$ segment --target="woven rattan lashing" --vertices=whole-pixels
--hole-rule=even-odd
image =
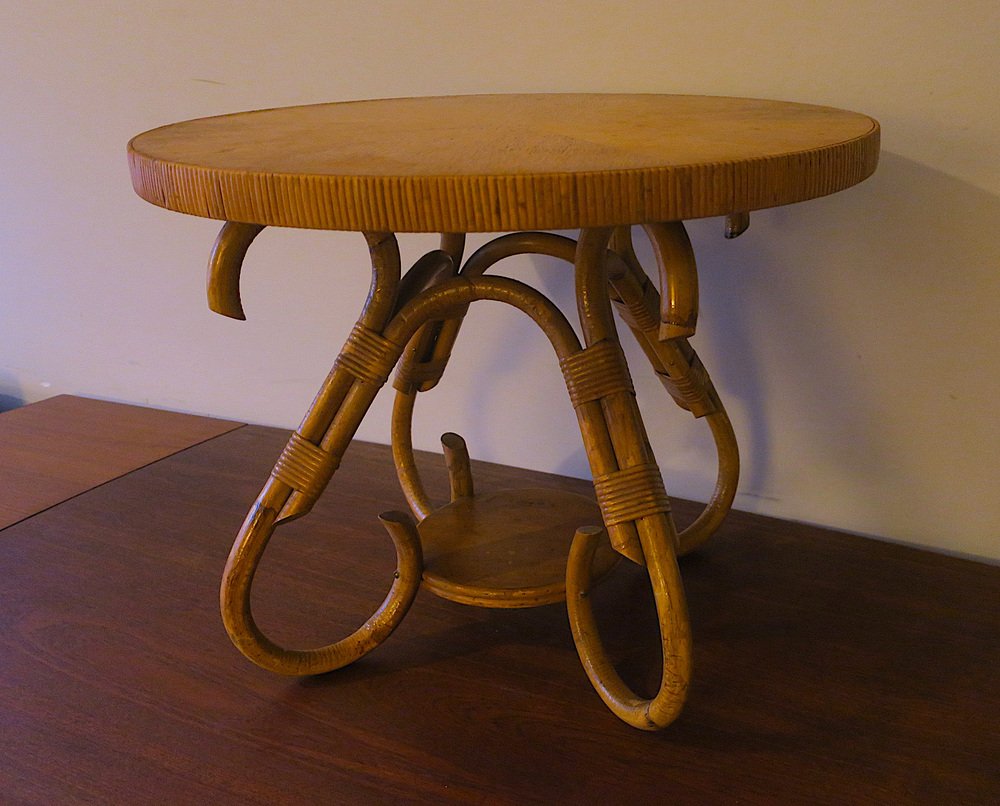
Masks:
[[[340,464],[340,458],[309,442],[297,432],[293,432],[288,443],[276,463],[272,473],[275,478],[302,494],[312,503],[318,498]]]

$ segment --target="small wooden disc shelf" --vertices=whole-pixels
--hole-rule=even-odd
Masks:
[[[459,603],[498,608],[523,608],[565,601],[566,558],[576,529],[583,526],[603,524],[600,511],[594,500],[572,493],[545,489],[511,490],[459,499],[433,512],[418,527],[424,554],[423,585],[439,596]],[[598,551],[594,564],[594,575],[597,579],[612,569],[620,557],[607,544]]]

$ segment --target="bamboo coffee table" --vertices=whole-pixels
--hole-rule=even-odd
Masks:
[[[188,121],[142,133],[128,145],[133,184],[141,198],[171,210],[225,221],[210,260],[208,295],[212,310],[242,320],[238,275],[250,243],[268,225],[363,232],[371,254],[372,286],[360,316],[299,428],[294,432],[242,526],[225,568],[221,592],[222,617],[233,642],[249,659],[270,670],[292,675],[322,673],[346,666],[384,641],[405,615],[421,584],[445,599],[488,607],[527,607],[565,600],[580,659],[599,695],[618,717],[640,729],[668,726],[683,706],[691,671],[691,636],[677,558],[710,538],[732,505],[738,474],[738,450],[729,420],[704,366],[690,345],[698,310],[696,266],[682,220],[726,215],[726,235],[733,238],[746,228],[750,211],[816,198],[855,185],[876,170],[880,127],[868,116],[829,108],[759,100],[665,95],[512,95],[398,99],[292,107]],[[563,373],[593,474],[596,501],[566,493],[531,489],[476,497],[465,443],[456,433],[441,437],[451,482],[451,503],[435,510],[417,472],[410,436],[415,399],[439,383],[469,304],[483,299],[503,302],[522,310],[549,338]],[[388,512],[380,517],[396,547],[399,567],[379,609],[353,634],[321,648],[289,650],[274,643],[256,626],[249,602],[253,575],[277,526],[308,513],[334,474],[366,411],[395,368],[392,447],[398,476],[412,513]],[[708,423],[719,451],[718,485],[699,519],[678,533],[638,407],[612,315],[612,307],[633,332],[657,375],[679,406]],[[650,700],[639,697],[622,681],[605,653],[589,603],[589,587],[622,556],[645,566],[652,586],[661,636],[663,665],[660,689]],[[552,256],[573,264],[583,345],[562,312],[548,298],[522,282],[485,273],[505,257],[528,253]],[[439,246],[402,273],[395,232],[442,232]],[[652,245],[660,291],[648,278],[632,247],[632,225],[641,226]],[[468,256],[464,256],[465,232],[503,233]],[[545,231],[580,229],[578,241]]]

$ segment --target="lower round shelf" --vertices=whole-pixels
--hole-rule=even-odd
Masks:
[[[524,608],[565,601],[566,560],[574,534],[578,527],[603,524],[600,511],[594,500],[568,492],[543,489],[523,489],[506,491],[460,499],[433,512],[418,527],[423,547],[425,569],[423,574],[424,586],[441,597],[461,603],[496,608]],[[606,543],[598,551],[593,564],[594,577],[599,578],[612,569],[621,557]]]

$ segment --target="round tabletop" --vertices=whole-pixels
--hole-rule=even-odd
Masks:
[[[879,123],[866,115],[825,107],[754,99],[667,95],[558,94],[554,95],[488,95],[390,99],[289,107],[199,119],[161,127],[134,137],[128,148],[134,189],[143,199],[172,210],[216,219],[268,225],[346,230],[410,232],[493,232],[532,229],[566,229],[680,220],[743,212],[792,203],[833,193],[862,181],[876,169],[879,151]]]

